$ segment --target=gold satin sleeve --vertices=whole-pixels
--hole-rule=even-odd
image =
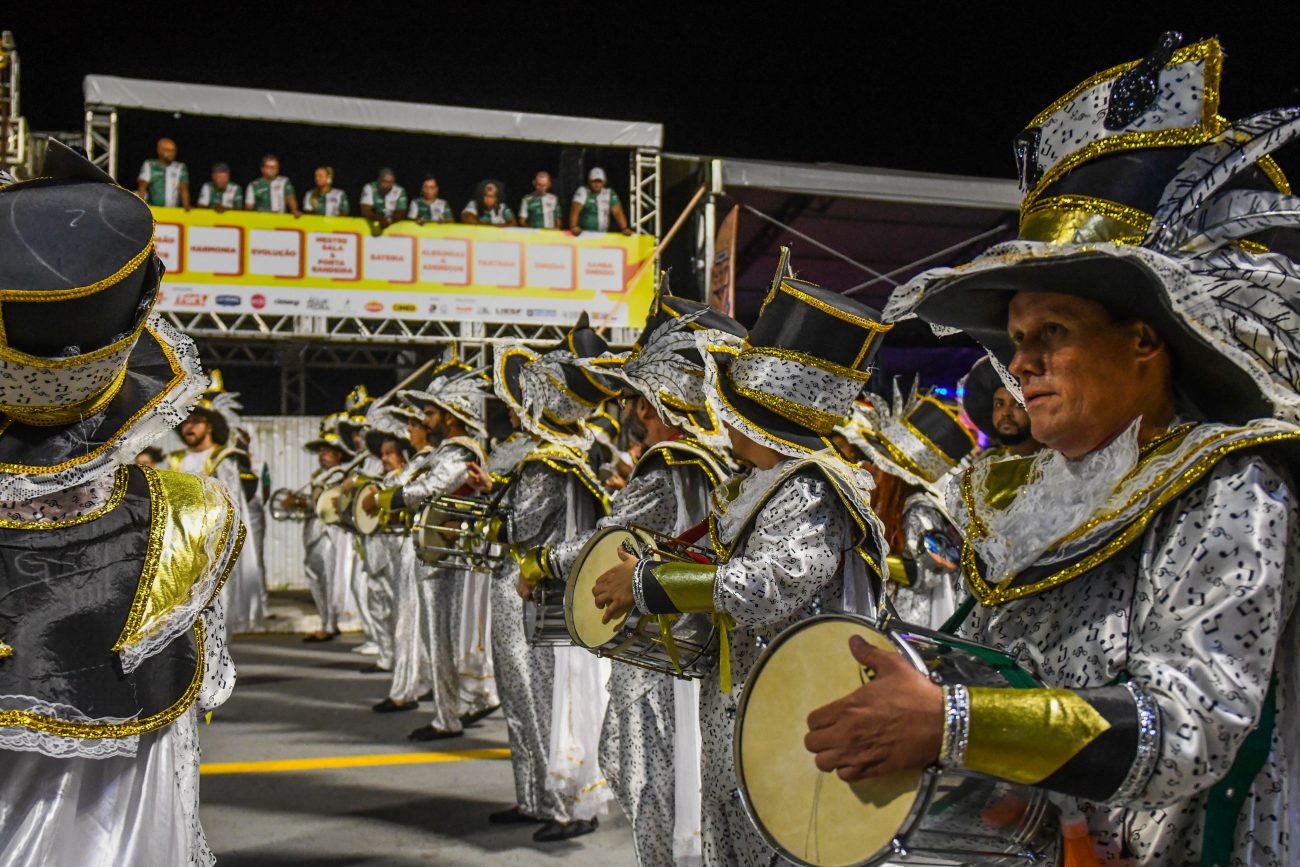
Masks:
[[[206,484],[203,478],[191,474],[142,468],[148,484],[151,508],[149,538],[137,591],[126,623],[112,650],[119,651],[127,644],[140,642],[152,632],[155,625],[163,622],[171,611],[189,601],[196,582],[216,566],[213,560],[225,552],[236,524],[235,509],[216,484]],[[211,592],[215,596],[229,571],[228,567]],[[231,555],[229,567],[238,555],[237,548]]]
[[[1009,689],[972,687],[967,690],[969,695],[969,739],[963,764],[965,768],[1020,783],[1035,784],[1049,777],[1098,737],[1111,728],[1110,723],[1086,701],[1071,691],[1058,689]]]

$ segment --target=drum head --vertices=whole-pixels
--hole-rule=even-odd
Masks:
[[[795,862],[818,867],[845,867],[867,863],[888,852],[892,839],[902,831],[921,792],[922,770],[845,784],[834,772],[820,772],[804,745],[808,713],[850,693],[864,683],[863,669],[849,651],[848,638],[857,634],[878,648],[899,652],[888,637],[862,620],[830,615],[800,623],[778,637],[759,660],[746,685],[738,713],[735,746],[737,774],[747,811],[765,837]]]
[[[368,493],[372,492],[377,496],[380,491],[380,486],[374,482],[355,488],[352,505],[352,510],[354,525],[359,532],[366,535],[374,534],[379,529],[380,523],[379,513],[373,515],[367,514],[362,505]]]
[[[342,492],[340,486],[332,486],[322,491],[316,500],[316,513],[325,524],[336,524],[339,520],[338,503]]]
[[[575,560],[566,584],[565,597],[565,615],[570,634],[576,643],[589,649],[597,649],[612,640],[627,619],[627,615],[602,624],[603,610],[595,606],[592,591],[597,579],[607,571],[621,562],[618,553],[619,548],[626,544],[639,552],[650,542],[649,538],[628,529],[612,527],[597,531],[589,540]]]

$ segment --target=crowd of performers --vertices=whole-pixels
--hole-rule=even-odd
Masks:
[[[416,386],[375,402],[357,392],[309,445],[321,457],[304,532],[325,641],[351,592],[391,685],[375,711],[423,710],[418,740],[452,738],[499,702],[508,727],[517,802],[487,818],[496,823],[536,823],[538,842],[586,834],[612,799],[630,820],[641,865],[811,863],[1295,864],[1300,808],[1295,609],[1300,530],[1294,471],[1300,435],[1300,274],[1290,252],[1300,210],[1270,152],[1300,135],[1298,110],[1269,111],[1232,124],[1219,115],[1220,46],[1166,34],[1148,58],[1099,72],[1043,111],[1015,141],[1024,199],[1020,235],[960,267],[929,270],[895,290],[883,312],[796,277],[785,251],[752,329],[661,287],[632,351],[614,354],[583,316],[556,347],[496,346],[489,367],[472,369],[453,354]],[[249,521],[237,479],[181,454],[181,472],[124,466],[151,440],[181,423],[206,387],[192,343],[150,314],[160,275],[147,206],[54,142],[39,180],[0,187],[0,362],[0,865],[210,863],[197,816],[197,716],[223,702],[234,684],[223,620],[256,605],[230,589]],[[912,318],[975,338],[989,353],[964,379],[964,411],[992,445],[981,451],[956,406],[914,389],[879,399],[867,391],[873,359],[896,322]],[[513,434],[489,438],[484,418],[490,398],[507,407]],[[210,394],[189,423],[215,425],[221,404]]]

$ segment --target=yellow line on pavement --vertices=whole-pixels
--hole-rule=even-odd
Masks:
[[[201,765],[201,775],[209,775],[251,773],[264,773],[417,764],[508,758],[511,752],[506,747],[443,752],[364,755],[242,762],[206,763]]]

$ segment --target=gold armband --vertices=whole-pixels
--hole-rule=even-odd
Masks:
[[[549,560],[546,547],[540,546],[529,549],[519,559],[519,564],[521,576],[525,583],[531,586],[538,586],[543,582],[554,578],[549,567]]]
[[[969,687],[969,736],[963,767],[1004,779],[1033,785],[1052,775],[1098,737],[1111,728],[1111,724],[1083,698],[1069,690],[1040,688],[1035,689],[980,688]]]

